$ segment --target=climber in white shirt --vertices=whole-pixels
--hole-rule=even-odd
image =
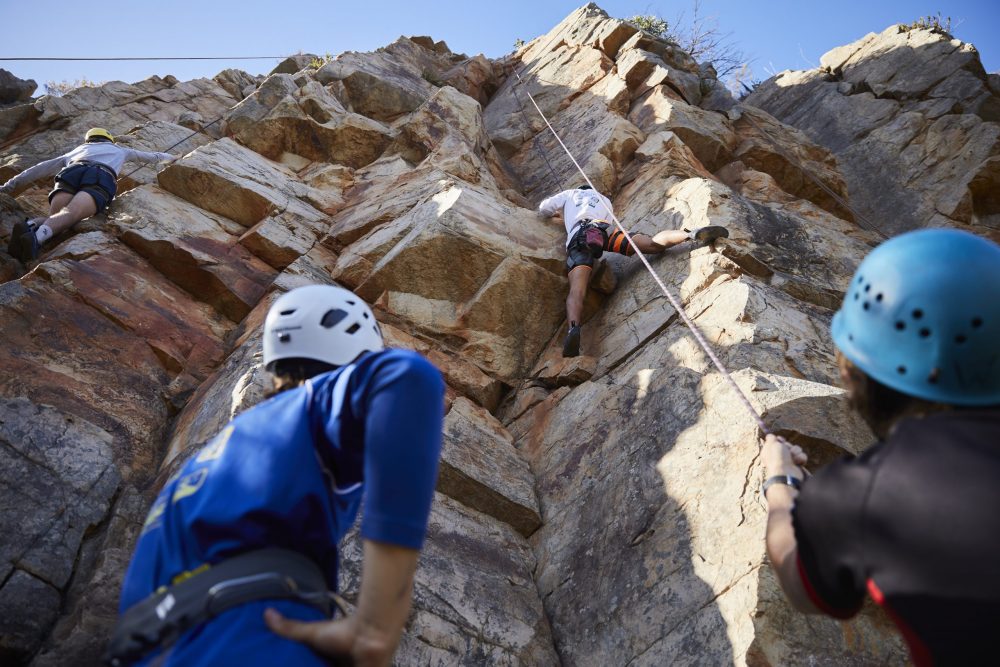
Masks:
[[[545,217],[556,215],[561,210],[567,233],[567,266],[570,288],[566,303],[568,329],[563,348],[563,357],[571,357],[579,355],[583,303],[595,260],[608,251],[630,256],[637,248],[644,254],[658,254],[671,247],[688,240],[709,241],[729,236],[725,227],[709,226],[690,232],[686,230],[664,230],[651,237],[641,234],[630,234],[635,248],[628,242],[620,228],[611,232],[613,212],[610,200],[587,185],[582,185],[577,188],[563,191],[542,201],[538,212]]]
[[[61,156],[36,164],[10,179],[0,187],[1,193],[12,194],[24,186],[41,178],[55,176],[55,186],[48,196],[50,207],[49,217],[14,224],[8,246],[8,253],[26,263],[37,258],[44,242],[82,220],[103,211],[115,196],[119,171],[128,160],[149,163],[176,160],[175,156],[167,153],[139,151],[115,144],[113,136],[104,128],[93,128],[86,133],[84,144]]]

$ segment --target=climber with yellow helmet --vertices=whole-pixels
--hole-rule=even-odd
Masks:
[[[0,187],[0,193],[12,194],[24,186],[41,178],[55,175],[55,186],[48,196],[50,205],[49,216],[15,224],[8,245],[8,253],[26,263],[37,258],[42,244],[55,235],[68,229],[78,222],[103,211],[115,196],[118,174],[125,162],[134,161],[149,163],[176,160],[175,156],[166,153],[141,151],[117,145],[110,132],[102,128],[92,128],[85,134],[85,143],[59,157],[36,164],[10,179]]]
[[[860,609],[866,593],[892,617],[908,643],[915,664],[977,665],[992,662],[1000,610],[1000,432],[1000,245],[962,230],[928,229],[900,235],[875,248],[860,265],[831,324],[840,372],[850,405],[862,415],[879,441],[857,457],[845,457],[805,477],[800,467],[808,461],[802,449],[769,435],[762,453],[768,511],[766,538],[768,558],[791,604],[801,611],[850,618]]]

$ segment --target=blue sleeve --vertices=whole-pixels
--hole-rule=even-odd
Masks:
[[[364,459],[365,494],[363,504],[361,538],[417,549],[421,548],[425,537],[436,481],[442,438],[444,407],[444,385],[440,372],[428,361],[417,353],[394,350],[379,361],[364,397],[365,448]]]

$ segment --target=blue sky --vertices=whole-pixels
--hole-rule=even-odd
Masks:
[[[400,35],[426,35],[445,40],[454,51],[496,57],[511,51],[516,38],[527,40],[544,33],[584,1],[580,0],[500,0],[493,2],[367,0],[363,2],[300,0],[289,2],[162,0],[104,0],[100,3],[0,0],[0,56],[173,56],[283,55],[300,51],[334,55],[347,50],[368,51],[392,42]],[[771,72],[815,66],[824,52],[895,23],[938,12],[952,17],[954,35],[979,47],[987,71],[1000,71],[1000,0],[905,1],[901,0],[842,0],[832,3],[803,0],[701,0],[702,15],[716,17],[721,31],[731,32],[733,41],[752,58],[755,78],[765,79]],[[210,75],[230,66],[256,73],[268,72],[277,61],[115,62],[0,62],[1,67],[38,82],[85,79],[137,81],[154,74],[172,74],[183,80]],[[692,0],[670,2],[653,0],[608,0],[597,3],[613,16],[624,17],[639,13],[656,13],[670,20],[683,11],[690,17]]]

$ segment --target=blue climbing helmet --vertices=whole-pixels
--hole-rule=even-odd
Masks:
[[[841,309],[833,316],[832,338],[842,353],[860,369],[879,382],[902,393],[930,401],[963,406],[1000,405],[1000,245],[970,233],[949,229],[928,229],[903,234],[880,245],[865,258],[852,279]]]

